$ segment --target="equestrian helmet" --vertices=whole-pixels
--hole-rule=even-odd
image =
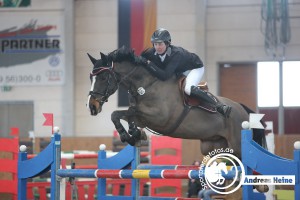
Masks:
[[[163,42],[167,44],[170,44],[171,42],[171,36],[169,32],[167,32],[169,31],[163,28],[160,28],[156,30],[152,35],[151,39],[151,43],[159,42]]]

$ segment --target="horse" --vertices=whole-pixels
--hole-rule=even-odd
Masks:
[[[112,112],[111,119],[120,136],[121,141],[129,143],[131,145],[135,145],[142,139],[148,139],[143,131],[145,127],[155,133],[176,138],[199,140],[201,141],[200,151],[204,156],[216,149],[227,148],[231,148],[237,157],[241,158],[241,125],[243,121],[248,121],[250,109],[243,105],[227,98],[219,96],[214,96],[215,99],[232,107],[230,115],[227,119],[213,109],[209,109],[205,106],[200,107],[196,105],[191,104],[186,100],[190,98],[186,96],[179,85],[179,80],[176,75],[165,81],[161,81],[152,75],[140,61],[131,48],[123,47],[106,54],[100,52],[100,59],[96,59],[89,54],[88,55],[93,65],[90,75],[91,84],[91,88],[89,92],[87,106],[92,116],[94,116],[101,112],[104,103],[108,101],[109,96],[115,93],[121,84],[128,90],[130,98],[129,108],[126,110],[117,110]],[[258,131],[254,131],[254,139],[260,144],[265,144],[265,137],[264,132]],[[120,121],[121,119],[127,121],[128,125],[128,132],[123,126]]]

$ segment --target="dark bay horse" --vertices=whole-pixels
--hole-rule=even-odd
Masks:
[[[133,145],[141,139],[145,139],[140,129],[146,127],[160,134],[176,138],[193,139],[201,140],[201,151],[204,156],[215,149],[224,149],[228,147],[234,150],[234,154],[240,158],[241,152],[241,122],[249,120],[249,110],[244,106],[227,98],[216,96],[218,100],[232,107],[230,117],[226,118],[217,112],[213,112],[184,104],[182,92],[179,90],[178,79],[175,75],[170,79],[166,81],[161,81],[153,76],[137,61],[137,57],[131,49],[123,47],[112,52],[107,55],[100,53],[102,59],[96,59],[88,54],[93,66],[90,76],[91,82],[91,89],[89,93],[88,101],[87,105],[90,111],[91,115],[96,115],[102,111],[102,106],[108,99],[118,88],[119,84],[123,84],[130,94],[130,105],[128,110],[120,110],[112,112],[111,119],[120,135],[121,141]],[[265,137],[264,132],[259,132],[254,139],[262,145]],[[128,121],[129,129],[127,132],[120,121],[122,119]]]

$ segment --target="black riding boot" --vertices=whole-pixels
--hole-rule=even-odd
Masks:
[[[208,95],[205,91],[203,91],[197,87],[196,86],[192,86],[191,89],[191,96],[193,96],[207,102],[215,106],[217,111],[223,115],[223,116],[228,117],[229,117],[231,111],[231,107],[227,105],[225,105],[220,102],[216,102],[210,97]]]

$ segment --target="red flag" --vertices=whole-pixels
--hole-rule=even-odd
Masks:
[[[53,113],[43,113],[43,114],[45,118],[45,123],[44,121],[43,126],[53,126]]]
[[[19,128],[17,127],[11,127],[10,130],[11,130],[10,135],[13,136],[19,136]]]

